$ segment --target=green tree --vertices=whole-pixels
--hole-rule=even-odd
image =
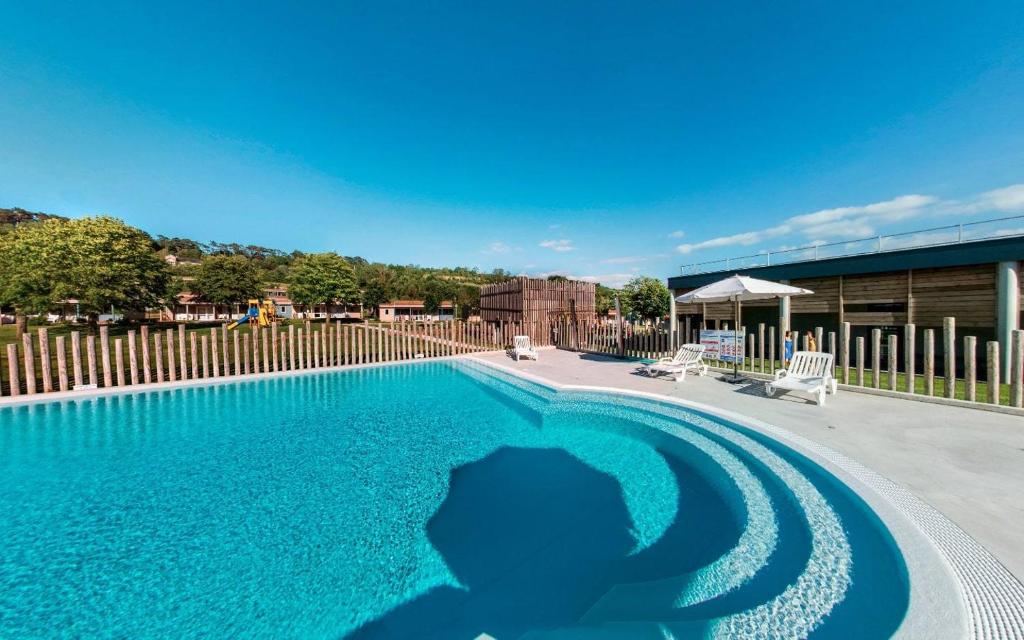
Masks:
[[[596,288],[596,311],[598,315],[603,316],[607,315],[609,311],[614,308],[614,301],[616,296],[619,295],[619,291],[597,283]],[[622,304],[620,300],[620,306]]]
[[[660,280],[649,277],[636,277],[630,281],[623,287],[622,296],[628,304],[629,310],[639,318],[647,320],[657,320],[662,318],[669,312],[670,300],[670,294],[668,288]]]
[[[220,305],[241,304],[252,298],[258,298],[261,294],[262,283],[260,272],[250,259],[242,255],[225,255],[212,255],[205,258],[199,267],[191,286],[194,293],[207,302]]]
[[[335,253],[305,254],[292,265],[290,272],[289,296],[294,302],[304,305],[308,314],[314,305],[331,303],[336,301],[353,302],[360,298],[354,268],[343,258]]]
[[[457,292],[457,287],[451,283],[447,281],[434,278],[430,278],[425,284],[423,293],[424,309],[428,314],[434,314],[438,313],[441,307],[441,303],[445,301],[450,301],[454,303]]]
[[[94,325],[100,314],[113,310],[122,311],[142,310],[155,305],[168,289],[170,275],[166,264],[157,254],[152,238],[145,233],[114,218],[101,216],[70,220],[49,219],[41,224],[21,227],[4,237],[0,247],[0,300],[23,312],[42,312],[68,299],[76,299],[80,308]]]

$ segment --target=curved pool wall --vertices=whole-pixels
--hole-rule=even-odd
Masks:
[[[839,480],[846,491],[854,492],[880,516],[902,550],[909,569],[911,588],[910,609],[896,636],[909,638],[962,637],[990,640],[1024,638],[1024,586],[990,553],[949,519],[899,485],[847,457],[811,440],[765,422],[724,409],[664,395],[616,388],[561,384],[492,362],[473,358],[477,364],[554,389],[565,391],[593,391],[619,397],[637,397],[688,409],[698,414],[727,421],[738,429],[762,437],[767,444],[790,450],[812,461]]]
[[[157,392],[46,402],[0,411],[2,506],[16,517],[0,523],[10,553],[0,563],[0,634],[29,636],[122,635],[156,637],[183,630],[212,636],[233,629],[274,637],[400,637],[403,629],[421,638],[445,611],[471,609],[483,617],[468,621],[533,637],[677,637],[742,634],[785,619],[789,637],[886,637],[893,631],[909,637],[1019,637],[1013,612],[994,616],[984,601],[968,627],[950,571],[915,525],[876,490],[864,472],[797,443],[804,456],[781,444],[770,426],[720,417],[672,402],[585,391],[566,392],[501,374],[493,367],[432,362],[278,377]],[[496,614],[533,591],[547,609],[532,635]],[[507,554],[471,545],[457,532],[482,528],[474,540],[501,541],[536,561],[510,567]],[[482,557],[506,586],[491,593],[471,586],[495,579],[467,560]],[[535,585],[558,582],[572,597],[558,597]],[[575,535],[550,536],[540,521]],[[359,528],[365,522],[387,523],[381,528]],[[680,516],[702,514],[696,523]]]

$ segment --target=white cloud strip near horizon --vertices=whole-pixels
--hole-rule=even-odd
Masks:
[[[572,245],[572,241],[568,239],[560,239],[556,240],[545,240],[539,243],[540,247],[549,249],[558,252],[565,252],[572,251],[576,248]]]
[[[1005,214],[1024,213],[1024,184],[1016,184],[982,193],[965,202],[939,199],[933,196],[913,194],[900,196],[890,200],[859,206],[838,207],[790,217],[776,226],[697,242],[677,245],[677,252],[687,254],[698,251],[733,246],[748,246],[762,243],[770,239],[797,234],[803,235],[810,243],[820,243],[830,240],[874,236],[880,226],[930,215],[970,215],[987,212]]]

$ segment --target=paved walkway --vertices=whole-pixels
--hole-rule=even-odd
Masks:
[[[999,558],[1016,577],[1024,582],[1024,419],[1017,416],[842,391],[828,399],[827,407],[819,407],[803,396],[765,397],[762,382],[736,386],[720,381],[714,373],[704,378],[690,375],[681,383],[634,375],[637,364],[590,354],[543,350],[538,361],[514,361],[505,355],[487,354],[484,358],[558,383],[615,387],[663,394],[727,409],[782,427],[820,443],[854,459],[907,488],[945,514]]]

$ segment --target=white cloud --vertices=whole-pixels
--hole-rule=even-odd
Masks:
[[[867,205],[839,207],[793,216],[774,227],[727,236],[722,236],[699,242],[679,245],[676,251],[686,254],[696,251],[737,245],[747,246],[792,233],[799,233],[814,244],[850,238],[861,238],[876,235],[881,226],[926,216],[971,215],[984,213],[1007,214],[1024,214],[1024,184],[1015,184],[981,193],[965,201],[941,200],[934,196],[911,194]]]
[[[1024,184],[1017,184],[998,189],[984,192],[971,201],[964,203],[956,202],[948,203],[947,212],[955,214],[971,214],[989,212],[1008,214],[1015,214],[1024,213]]]
[[[668,237],[677,239],[682,238],[685,236],[685,232],[681,230],[676,230],[668,234]]]
[[[572,241],[567,239],[559,239],[557,240],[545,240],[539,243],[540,247],[549,249],[558,252],[567,252],[576,249],[572,245]]]
[[[484,253],[497,254],[506,254],[511,252],[514,248],[501,241],[497,241],[490,243]]]
[[[647,261],[648,258],[643,256],[625,256],[621,257],[614,257],[601,260],[601,264],[633,264]]]
[[[774,227],[726,236],[722,236],[699,242],[679,245],[676,251],[686,254],[701,250],[735,246],[747,246],[757,244],[773,238],[794,234],[800,234],[817,244],[830,240],[871,236],[876,234],[878,226],[912,219],[930,213],[947,204],[932,196],[910,194],[883,201],[864,205],[833,208],[792,216]],[[998,191],[988,194],[997,194],[989,199],[1014,207],[1019,196],[1024,202],[1024,187],[1022,193]]]
[[[788,225],[784,224],[773,228],[719,237],[696,243],[683,244],[676,247],[679,253],[687,254],[695,251],[736,245],[749,246],[771,238],[787,234],[792,230]]]

